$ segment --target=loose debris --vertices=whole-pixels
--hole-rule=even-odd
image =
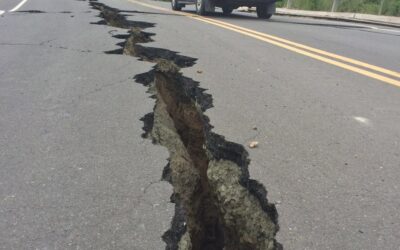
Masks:
[[[250,147],[248,148],[254,148],[258,147],[259,143],[258,141],[251,141],[248,146]]]

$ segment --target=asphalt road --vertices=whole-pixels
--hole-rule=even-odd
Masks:
[[[277,205],[280,229],[277,238],[285,249],[399,249],[400,241],[400,83],[400,30],[382,26],[279,16],[267,21],[255,19],[255,14],[235,12],[233,16],[224,17],[218,13],[206,19],[193,16],[193,8],[188,7],[183,14],[167,12],[169,3],[145,1],[146,6],[130,0],[102,0],[106,5],[127,11],[129,20],[149,22],[156,26],[145,31],[155,33],[154,42],[145,45],[176,51],[198,60],[196,65],[182,70],[183,74],[195,80],[212,95],[214,107],[206,111],[216,133],[223,135],[229,140],[245,145],[252,141],[259,141],[259,148],[248,149],[251,158],[250,175],[267,186],[269,200]],[[8,12],[21,2],[8,0],[0,3],[0,46],[0,249],[164,249],[161,236],[169,227],[174,211],[173,204],[168,201],[173,190],[168,183],[159,180],[168,157],[167,150],[141,137],[143,124],[139,119],[152,110],[154,103],[144,87],[136,83],[131,77],[149,70],[153,65],[127,56],[103,54],[109,50],[117,49],[118,40],[110,36],[127,32],[122,29],[92,23],[99,21],[98,11],[91,9],[86,1],[28,0],[14,13]]]

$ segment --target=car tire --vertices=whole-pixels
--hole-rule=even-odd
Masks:
[[[233,7],[229,6],[223,6],[222,9],[224,15],[230,15],[232,13],[233,9]]]
[[[171,4],[172,10],[179,11],[181,11],[182,7],[179,3],[178,0],[171,0]]]
[[[268,11],[268,5],[264,5],[264,4],[262,5],[258,5],[256,8],[256,10],[258,18],[263,19],[270,19],[272,16],[272,14],[269,14]]]
[[[207,14],[206,11],[206,0],[196,0],[196,5],[195,3],[196,8],[196,12],[198,15],[202,15],[202,16]]]

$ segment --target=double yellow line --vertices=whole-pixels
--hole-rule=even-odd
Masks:
[[[162,11],[171,12],[213,25],[245,35],[294,52],[335,66],[375,79],[395,86],[400,87],[400,73],[387,69],[350,58],[342,56],[319,49],[302,44],[294,42],[275,36],[242,27],[225,22],[197,15],[189,13],[173,11],[165,8],[149,4],[135,0],[127,0],[129,1],[143,6]]]

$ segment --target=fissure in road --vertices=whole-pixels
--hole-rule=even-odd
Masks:
[[[155,34],[144,32],[143,29],[156,26],[151,23],[130,21],[118,10],[95,1],[90,1],[91,6],[100,11],[101,22],[96,23],[122,28],[129,29],[128,34],[121,34],[113,37],[125,40],[119,44],[121,48],[107,53],[134,56],[144,61],[155,62],[154,68],[148,72],[135,76],[137,82],[148,87],[148,91],[156,101],[153,112],[144,116],[144,136],[167,148],[169,152],[169,162],[162,173],[163,179],[170,182],[174,190],[171,200],[175,205],[175,214],[170,228],[163,236],[167,249],[245,250],[262,249],[277,249],[282,247],[274,240],[278,229],[278,216],[275,206],[267,201],[267,193],[263,185],[249,178],[248,167],[249,162],[248,155],[243,146],[225,140],[223,136],[213,133],[208,117],[204,115],[204,111],[212,107],[212,97],[193,80],[180,74],[180,67],[192,67],[196,60],[166,49],[146,47],[140,44],[150,42]]]

